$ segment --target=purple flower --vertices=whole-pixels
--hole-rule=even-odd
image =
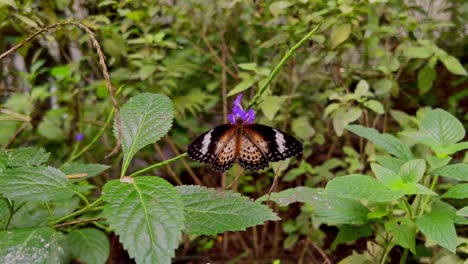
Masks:
[[[75,140],[79,142],[81,142],[84,138],[84,134],[80,133],[77,133],[75,136]]]
[[[242,124],[252,124],[255,118],[255,113],[252,108],[247,111],[244,110],[241,104],[242,97],[242,93],[238,95],[233,104],[232,110],[231,114],[228,114],[228,119],[231,124],[237,124],[238,122],[242,122]]]

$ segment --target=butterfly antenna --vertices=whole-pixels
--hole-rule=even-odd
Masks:
[[[230,189],[233,184],[237,182],[241,175],[243,174],[244,170],[245,169],[241,168],[238,175],[236,177],[232,183],[228,185],[225,189]]]
[[[277,184],[279,172],[280,169],[282,164],[281,165],[281,161],[279,161],[279,165],[275,173],[275,176],[272,184],[267,194],[268,195],[268,199],[267,201],[271,200],[270,199],[270,196],[276,184]]]

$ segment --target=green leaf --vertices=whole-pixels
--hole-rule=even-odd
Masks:
[[[296,188],[288,189],[278,193],[272,193],[270,199],[281,206],[286,206],[292,203],[299,202],[306,203],[314,208],[313,215],[314,219],[331,225],[343,224],[358,225],[366,224],[368,222],[367,217],[369,210],[359,202],[355,200],[339,197],[335,195],[327,193],[322,189],[315,189],[301,186]],[[265,195],[256,201],[265,200],[269,198]]]
[[[340,226],[338,233],[336,237],[331,246],[331,250],[335,250],[337,245],[347,242],[354,241],[358,239],[363,237],[367,237],[372,235],[372,231],[370,223],[362,226],[346,225],[347,224]]]
[[[420,133],[429,137],[433,139],[438,142],[442,146],[447,146],[456,143],[464,138],[465,134],[464,128],[461,122],[452,115],[444,110],[440,109],[436,109],[427,113],[420,122],[419,126],[420,128]]]
[[[132,182],[128,183],[117,180],[110,181],[104,185],[103,196],[105,202],[104,213],[111,227],[116,233],[131,257],[135,259],[137,263],[171,263],[171,259],[174,255],[174,250],[178,247],[181,236],[181,232],[184,228],[184,219],[182,201],[179,194],[175,188],[162,178],[146,176],[142,177],[130,178]]]
[[[334,129],[338,136],[342,136],[344,128],[349,124],[360,118],[362,114],[362,110],[360,108],[356,107],[352,107],[348,109],[339,109],[333,113],[333,125]]]
[[[468,164],[463,163],[459,163],[457,164],[453,164],[444,166],[434,170],[434,173],[438,174],[442,176],[458,180],[464,181],[468,181]]]
[[[64,250],[60,245],[63,238],[62,234],[49,227],[43,227],[41,228],[29,228],[0,231],[0,262],[3,263],[54,263],[60,263],[64,256]]]
[[[457,236],[455,228],[452,220],[450,216],[443,212],[435,211],[434,210],[430,212],[423,215],[416,219],[416,224],[423,234],[441,246],[449,250],[454,253],[456,248],[457,242]]]
[[[309,123],[311,123],[306,116],[302,116],[298,118],[297,118],[292,121],[291,128],[295,135],[297,135],[300,139],[305,140],[310,140],[315,134],[316,133],[314,127]]]
[[[257,203],[252,202],[249,198],[236,193],[197,186],[178,186],[176,188],[180,193],[184,207],[184,213],[186,221],[186,233],[191,234],[213,235],[227,231],[237,231],[244,230],[249,227],[261,224],[269,220],[279,220],[278,216],[267,206]]]
[[[416,58],[423,59],[430,58],[428,57],[432,56],[432,52],[429,48],[421,46],[422,47],[416,47],[412,46],[414,47],[409,47],[404,49],[403,53],[405,57],[412,58]]]
[[[351,25],[349,24],[343,24],[339,25],[333,26],[330,37],[333,48],[337,47],[337,46],[345,41],[349,38],[351,31]]]
[[[109,241],[105,233],[98,229],[94,228],[83,228],[72,230],[67,236],[67,241],[71,251],[72,258],[79,261],[81,263],[92,263],[97,264],[101,263],[105,264],[109,256],[110,250],[110,246]]]
[[[246,90],[250,88],[256,81],[254,77],[253,77],[250,76],[245,78],[232,89],[228,92],[227,96],[229,97],[233,95],[237,94]]]
[[[401,246],[410,250],[414,254],[416,254],[415,244],[416,240],[416,226],[411,220],[404,218],[401,219],[392,219],[385,223],[385,229],[389,231],[393,236],[396,243]]]
[[[277,1],[273,3],[269,6],[269,9],[273,16],[276,17],[283,11],[290,6],[294,4],[293,3],[286,1]]]
[[[442,157],[431,156],[427,156],[426,159],[430,166],[432,170],[439,168],[448,164],[452,158],[450,157],[446,157],[442,158]]]
[[[351,174],[352,175],[343,176],[335,178],[328,182],[325,189],[326,192],[336,195],[340,197],[362,200],[374,201],[379,202],[387,202],[396,200],[405,194],[401,191],[395,191],[390,189],[373,178],[365,175]]]
[[[14,150],[9,153],[8,167],[24,167],[39,166],[46,163],[49,159],[50,153],[45,152],[45,150],[41,148],[26,147],[24,148],[19,148]]]
[[[462,75],[466,76],[467,75],[467,71],[465,70],[463,66],[459,61],[458,59],[450,55],[445,55],[447,56],[442,56],[439,58],[447,69],[449,71],[454,74],[458,75]]]
[[[260,107],[262,111],[268,120],[273,120],[273,119],[276,114],[281,108],[284,102],[288,97],[286,96],[266,96],[262,102],[260,103]]]
[[[142,93],[133,97],[122,107],[120,112],[122,129],[122,146],[124,154],[123,165],[123,174],[127,169],[129,164],[135,153],[147,145],[155,142],[167,134],[172,125],[174,110],[173,104],[169,98],[162,94]],[[114,126],[114,135],[117,139],[119,132],[115,121]]]
[[[412,154],[410,148],[405,144],[397,138],[389,134],[384,133],[382,134],[376,130],[372,128],[368,128],[360,125],[349,125],[345,128],[359,136],[367,139],[374,143],[377,146],[385,150],[399,158],[405,161],[412,160]]]
[[[68,175],[78,174],[82,174],[84,173],[88,175],[81,177],[80,177],[76,179],[72,179],[70,180],[71,182],[75,181],[79,181],[98,175],[102,172],[110,168],[110,166],[101,164],[93,164],[73,163],[68,163],[60,170],[64,173]]]
[[[21,168],[5,169],[0,177],[0,192],[3,196],[16,201],[51,201],[65,199],[74,195],[73,187],[62,172],[52,167],[19,167]]]
[[[453,144],[445,148],[445,153],[448,155],[450,155],[462,150],[467,149],[468,149],[468,142],[466,141],[462,142],[461,142],[454,144]]]
[[[362,104],[367,108],[368,108],[378,114],[384,114],[385,112],[383,105],[379,101],[375,100],[369,100],[367,101],[366,101]]]
[[[457,215],[463,216],[464,217],[468,217],[468,206],[466,206],[457,211]]]
[[[443,198],[447,198],[462,199],[468,198],[468,183],[464,183],[466,184],[458,184],[452,187],[445,192],[442,196]]]
[[[400,168],[400,167],[406,162],[402,160],[388,155],[376,155],[375,157],[376,161],[384,167],[391,170],[395,172],[398,172]]]
[[[388,79],[381,79],[375,82],[374,82],[372,86],[375,92],[375,95],[379,96],[380,95],[384,95],[389,93],[394,85],[393,81],[392,81]]]
[[[424,175],[424,173],[426,169],[425,161],[421,159],[415,159],[413,160],[408,161],[404,164],[403,164],[399,171],[399,175],[404,182],[413,182],[415,183],[419,181]]]
[[[408,182],[403,184],[398,188],[401,190],[403,190],[404,194],[409,195],[417,194],[430,195],[437,196],[438,194],[423,185],[413,182]]]
[[[434,69],[428,64],[427,64],[419,70],[417,75],[418,79],[417,84],[418,84],[419,94],[422,95],[426,93],[432,88],[433,82],[434,81],[436,77],[436,73]]]
[[[141,80],[145,80],[146,79],[150,76],[156,71],[157,67],[154,65],[143,65],[139,70],[139,76]]]
[[[17,6],[14,0],[1,0],[0,3],[0,7],[4,6],[5,5],[10,5],[12,8],[17,9]]]
[[[396,173],[392,170],[386,168],[380,165],[375,163],[371,163],[370,165],[373,172],[378,180],[388,187],[392,189],[394,189],[394,188],[402,183],[401,177]]]

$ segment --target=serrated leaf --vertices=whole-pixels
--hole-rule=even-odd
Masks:
[[[409,249],[414,254],[416,254],[415,244],[416,240],[416,227],[414,223],[408,219],[404,218],[399,220],[395,219],[392,219],[385,224],[385,229],[389,231],[393,236],[396,243],[401,246]]]
[[[40,148],[28,147],[23,148],[19,148],[14,150],[9,153],[8,167],[22,167],[39,166],[47,162],[50,155],[50,153],[47,153],[44,149]]]
[[[436,109],[427,113],[422,119],[419,124],[420,132],[421,133],[433,139],[438,142],[442,146],[447,146],[456,143],[464,138],[465,134],[464,128],[461,122],[452,115],[444,110],[440,109]]]
[[[464,183],[466,184],[458,184],[452,187],[445,192],[442,196],[443,198],[447,198],[462,199],[468,198],[468,183]]]
[[[129,164],[135,153],[147,145],[155,142],[167,134],[172,125],[174,111],[174,107],[170,99],[166,96],[162,94],[142,93],[131,98],[121,109],[122,139],[122,146],[124,154],[123,171],[125,172]],[[117,139],[119,134],[116,122],[114,124],[114,135]]]
[[[417,82],[420,96],[426,93],[432,88],[433,82],[434,81],[436,77],[436,73],[434,69],[428,64],[427,64],[418,71],[418,75],[417,76],[418,79]]]
[[[466,76],[468,74],[467,73],[463,66],[459,61],[458,59],[450,55],[446,55],[448,56],[442,56],[439,58],[447,69],[449,71],[454,74],[458,75],[462,75]]]
[[[362,104],[367,108],[368,108],[378,114],[384,114],[385,110],[384,111],[384,106],[379,101],[375,100],[370,100],[366,101]]]
[[[453,164],[444,166],[434,170],[434,172],[442,176],[458,180],[464,181],[468,181],[468,164],[463,163],[459,163],[457,164]]]
[[[63,238],[62,234],[49,227],[44,227],[40,228],[34,228],[16,229],[4,231],[0,231],[0,262],[3,263],[54,263],[61,263],[61,261],[64,256],[64,250],[60,245]]]
[[[227,231],[237,231],[244,230],[249,227],[261,224],[269,220],[279,220],[279,217],[268,207],[259,203],[255,203],[249,200],[249,198],[236,193],[197,186],[178,186],[176,188],[180,193],[184,207],[184,213],[186,221],[186,233],[191,234],[213,235]]]
[[[404,164],[403,164],[398,173],[401,178],[404,182],[418,182],[424,175],[424,173],[426,169],[425,161],[421,159],[415,159],[413,160],[408,161]]]
[[[403,160],[407,161],[412,159],[412,154],[410,148],[405,144],[397,138],[389,134],[384,133],[382,134],[375,130],[376,129],[364,127],[360,125],[347,125],[346,129],[358,135],[358,136],[363,137],[369,140],[379,147],[384,149],[390,153]]]
[[[0,192],[3,196],[16,201],[51,201],[69,198],[75,194],[73,187],[62,172],[55,168],[51,167],[18,167],[20,168],[5,169],[0,177]]]
[[[402,183],[402,181],[399,175],[392,170],[386,168],[380,165],[375,163],[371,163],[370,166],[377,179],[385,185],[393,189],[396,185],[397,186]]]
[[[331,225],[343,224],[360,225],[364,224],[368,222],[367,217],[369,210],[359,202],[355,200],[339,197],[335,195],[327,193],[322,189],[303,187],[295,187],[297,188],[288,189],[278,193],[272,193],[270,199],[281,206],[286,206],[292,203],[299,202],[306,203],[314,208],[313,215],[314,219]],[[266,200],[268,196],[264,196],[257,200]]]
[[[71,251],[72,258],[79,261],[80,263],[97,264],[102,263],[106,263],[109,256],[110,250],[110,246],[109,241],[105,233],[98,229],[94,228],[79,228],[71,231],[67,236],[67,241]]]
[[[430,212],[423,215],[416,219],[416,224],[423,234],[441,246],[449,250],[454,253],[456,248],[457,242],[457,236],[454,224],[450,216],[443,212],[433,210]]]
[[[137,263],[171,263],[171,259],[174,255],[174,249],[178,247],[178,243],[181,238],[181,232],[184,228],[184,218],[182,201],[178,192],[175,188],[162,178],[146,176],[144,177],[135,177],[133,183],[125,183],[118,180],[114,180],[109,182],[104,185],[103,194],[104,201],[106,202],[104,212],[111,227],[116,233],[131,257],[135,259]]]
[[[351,25],[349,24],[340,24],[342,25],[333,26],[330,37],[332,46],[335,47],[347,40],[350,35],[351,31]]]
[[[355,174],[350,174],[352,175],[343,176],[335,178],[328,182],[325,189],[326,192],[336,195],[340,197],[355,199],[360,200],[364,200],[380,202],[387,202],[396,200],[404,195],[403,191],[392,190],[390,189],[373,178],[365,175]]]
[[[101,164],[93,164],[73,163],[69,163],[62,167],[60,170],[64,173],[68,175],[79,174],[87,174],[86,176],[80,177],[76,179],[70,179],[71,182],[76,181],[80,181],[97,175],[109,168],[110,168],[110,166]]]

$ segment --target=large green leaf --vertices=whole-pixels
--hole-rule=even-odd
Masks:
[[[0,176],[0,193],[10,199],[18,201],[50,201],[64,199],[71,197],[75,192],[71,183],[67,180],[66,175],[57,169],[50,167],[21,167],[17,168],[9,169],[4,170]]]
[[[464,163],[460,163],[456,164],[453,164],[444,166],[434,170],[434,173],[440,174],[442,176],[459,180],[464,181],[468,181],[468,164]]]
[[[468,183],[464,183],[466,184],[458,184],[452,187],[445,192],[442,196],[443,198],[447,198],[462,199],[468,198]]]
[[[399,245],[406,248],[410,249],[413,254],[416,254],[415,246],[416,238],[416,227],[414,223],[410,220],[405,218],[399,220],[395,219],[392,219],[385,224],[385,229],[389,231],[394,237],[395,242]]]
[[[325,191],[340,197],[362,200],[374,201],[379,202],[385,202],[392,201],[396,200],[404,195],[404,192],[400,190],[392,190],[383,184],[379,182],[375,179],[369,176],[357,174],[350,174],[352,175],[343,176],[335,178],[328,182],[326,186]]]
[[[60,263],[64,255],[64,250],[60,245],[63,238],[62,233],[58,232],[51,228],[47,227],[41,228],[33,228],[17,229],[4,231],[0,231],[0,263],[23,263],[27,264],[32,263],[42,263],[46,264],[51,263]]]
[[[261,224],[269,220],[279,220],[275,213],[268,207],[259,203],[252,202],[249,198],[236,193],[197,186],[178,186],[176,188],[181,195],[184,206],[184,213],[186,221],[186,233],[193,234],[213,235],[227,231],[235,231],[244,230],[249,227]]]
[[[384,167],[376,163],[371,163],[370,165],[373,172],[378,180],[382,183],[388,187],[392,189],[398,186],[402,183],[402,180],[400,176],[392,170]]]
[[[444,212],[436,211],[434,210],[430,212],[423,215],[416,219],[416,224],[423,234],[441,246],[449,250],[454,253],[456,248],[457,242],[457,236],[455,228],[452,219],[449,215]]]
[[[124,154],[123,167],[124,173],[135,153],[147,145],[153,143],[162,137],[167,134],[172,125],[174,112],[171,100],[166,96],[162,94],[142,93],[133,97],[121,108],[122,140],[122,146]],[[117,124],[115,121],[114,126],[114,136],[118,139],[118,133]]]
[[[298,202],[306,203],[314,208],[313,215],[314,219],[331,225],[344,224],[357,225],[361,225],[368,222],[367,217],[369,210],[359,202],[355,200],[339,197],[335,195],[327,193],[322,189],[303,187],[295,187],[297,188],[288,189],[278,193],[272,193],[270,199],[282,206],[286,206],[291,203]],[[266,200],[266,196],[261,198]]]
[[[406,161],[412,159],[412,155],[411,151],[408,146],[401,141],[397,138],[389,134],[384,134],[386,133],[381,134],[376,130],[372,128],[368,128],[360,125],[349,125],[345,128],[361,137],[365,138],[369,140],[379,147],[382,148],[397,157]]]
[[[110,249],[109,241],[105,233],[98,229],[92,228],[73,229],[67,236],[68,245],[71,251],[72,258],[82,263],[94,264],[105,263],[109,257]]]
[[[411,182],[415,183],[419,181],[424,175],[425,170],[426,168],[425,161],[421,159],[415,159],[409,161],[402,165],[402,166],[399,171],[399,175],[404,182]]]
[[[162,178],[146,176],[142,177],[130,178],[130,183],[115,180],[105,183],[103,197],[106,203],[104,212],[111,227],[116,233],[131,257],[135,259],[137,263],[170,263],[171,259],[174,255],[174,249],[178,247],[184,225],[183,207],[179,192],[175,188]]]
[[[444,110],[440,109],[436,109],[429,112],[424,116],[420,122],[419,126],[420,130],[419,131],[420,133],[433,139],[441,145],[445,147],[456,143],[464,138],[465,132],[464,128],[461,122],[452,115]]]
[[[20,167],[39,166],[47,162],[47,161],[51,153],[46,153],[44,149],[40,148],[27,147],[23,148],[19,148],[12,151],[8,153],[9,156],[8,167]]]
[[[93,164],[73,163],[69,163],[61,168],[60,170],[66,174],[68,175],[79,174],[86,174],[86,176],[83,176],[76,179],[70,179],[70,181],[80,181],[97,175],[109,168],[110,166],[105,165],[101,164]]]

